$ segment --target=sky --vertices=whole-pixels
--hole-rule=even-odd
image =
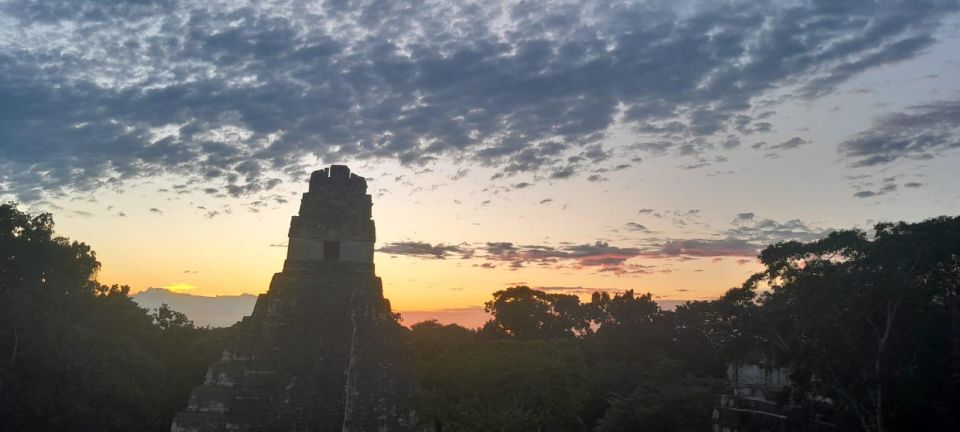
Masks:
[[[420,317],[426,310],[451,316],[475,313],[493,292],[519,283],[554,292],[587,295],[595,290],[652,292],[662,302],[715,298],[761,268],[756,254],[777,241],[811,241],[837,229],[869,229],[874,223],[960,214],[957,171],[960,161],[960,2],[935,0],[873,1],[360,1],[0,0],[0,199],[54,214],[59,234],[91,244],[103,265],[100,282],[129,284],[134,292],[159,287],[205,296],[264,292],[284,260],[287,228],[312,171],[339,162],[368,179],[377,229],[376,265],[394,309]]]

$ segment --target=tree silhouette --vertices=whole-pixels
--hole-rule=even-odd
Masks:
[[[53,235],[53,217],[46,213],[34,216],[19,210],[15,203],[0,204],[0,430],[95,430],[99,431],[168,430],[173,414],[185,404],[188,390],[201,380],[207,365],[222,349],[225,332],[195,328],[183,314],[163,307],[151,316],[131,300],[126,286],[100,284],[94,279],[100,264],[90,246]]]
[[[763,280],[772,288],[760,299],[772,349],[780,363],[794,371],[795,397],[802,400],[822,394],[831,397],[853,425],[865,431],[905,430],[910,429],[939,430],[947,423],[957,426],[956,414],[958,381],[957,354],[960,349],[958,304],[960,285],[960,218],[941,217],[918,223],[882,223],[875,226],[873,238],[858,230],[836,232],[821,240],[808,243],[791,242],[770,246],[760,256],[767,269],[747,283],[754,286]]]
[[[483,332],[489,335],[503,334],[521,340],[538,340],[567,339],[590,332],[589,322],[577,296],[564,294],[551,294],[525,286],[517,286],[498,291],[493,294],[494,299],[485,303],[485,311],[494,316],[485,326]]]

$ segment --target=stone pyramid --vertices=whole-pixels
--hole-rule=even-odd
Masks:
[[[204,384],[193,389],[187,408],[175,417],[172,432],[251,431],[403,431],[412,429],[407,402],[413,384],[401,338],[402,331],[383,296],[381,279],[375,275],[373,259],[375,229],[371,214],[372,203],[364,178],[351,173],[348,167],[335,165],[312,173],[308,192],[303,195],[298,216],[292,216],[286,260],[282,272],[274,274],[268,293],[260,294],[252,313],[240,322],[238,338],[226,349],[221,359],[210,366]]]

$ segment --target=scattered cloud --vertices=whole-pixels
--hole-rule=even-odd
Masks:
[[[563,167],[554,171],[550,174],[550,178],[555,179],[566,179],[572,177],[576,172],[576,168],[569,166]]]
[[[770,145],[766,142],[762,141],[752,144],[751,147],[756,150],[767,150],[770,152],[765,156],[770,157],[774,157],[778,156],[780,152],[792,150],[811,143],[811,141],[800,138],[800,137],[795,136],[776,145]]]
[[[639,255],[640,250],[636,248],[611,246],[608,242],[598,241],[592,244],[554,246],[544,245],[517,245],[507,242],[492,242],[486,243],[483,258],[488,260],[508,263],[512,268],[519,268],[529,265],[568,265],[575,268],[606,268],[621,267],[625,261]]]
[[[855,192],[853,196],[856,198],[872,198],[888,194],[897,191],[897,185],[893,183],[886,183],[878,189],[874,190],[868,190],[866,189]]]
[[[652,258],[690,257],[695,258],[729,256],[755,256],[763,246],[743,239],[726,238],[724,239],[695,239],[669,240],[646,250],[641,254],[645,257]]]
[[[736,215],[727,228],[710,232],[707,236],[692,238],[661,237],[641,224],[632,221],[624,225],[624,231],[645,234],[628,240],[633,242],[632,246],[614,245],[606,241],[596,241],[592,243],[520,244],[509,242],[487,242],[478,244],[438,245],[414,241],[389,243],[378,251],[430,259],[453,257],[478,260],[472,266],[489,269],[503,267],[517,269],[534,266],[561,269],[582,270],[611,275],[646,274],[671,271],[661,263],[648,261],[661,259],[686,261],[707,258],[717,262],[728,257],[739,265],[751,263],[764,247],[782,241],[811,241],[828,235],[831,229],[819,228],[797,219],[780,222],[767,218],[761,218],[752,212],[743,212]],[[698,224],[699,209],[663,211],[670,217],[683,216]],[[651,209],[642,209],[642,214],[659,214]]]
[[[794,219],[783,222],[779,222],[772,219],[758,217],[752,212],[738,213],[731,223],[731,228],[727,229],[723,234],[729,238],[742,239],[765,246],[783,241],[796,241],[807,242],[824,237],[834,229],[812,227],[808,224],[798,219]]]
[[[768,245],[783,241],[811,241],[825,236],[833,230],[813,227],[797,219],[781,222],[766,218],[759,218],[754,212],[744,212],[736,215],[727,229],[714,231],[711,236],[699,238],[651,238],[643,241],[647,244],[639,255],[644,258],[661,259],[683,259],[712,258],[715,262],[719,258],[727,257],[738,258],[755,257],[762,249]],[[699,210],[690,210],[685,213],[680,211],[666,212],[670,214],[698,214]],[[683,219],[675,219],[673,223],[687,226]]]
[[[196,288],[192,285],[185,283],[175,283],[167,285],[161,287],[167,290],[176,293],[181,293],[190,291]]]
[[[902,112],[888,114],[875,120],[870,128],[841,143],[839,148],[840,154],[856,167],[879,166],[902,160],[930,159],[946,151],[960,148],[960,100],[947,100],[913,106]],[[873,196],[883,192],[873,192]]]
[[[458,168],[456,172],[449,178],[454,181],[459,180],[464,178],[469,174],[470,170],[468,169]]]
[[[627,222],[629,223],[625,224],[625,229],[631,231],[649,233],[650,231],[647,227],[641,224],[634,222]]]
[[[532,288],[547,292],[570,294],[581,296],[589,296],[596,292],[605,292],[613,294],[621,293],[625,291],[624,289],[613,288],[595,287],[571,286],[538,286]]]
[[[468,246],[439,244],[433,245],[424,242],[409,241],[387,243],[376,251],[393,255],[406,255],[424,258],[441,259],[454,256],[462,258],[469,258],[474,253]]]
[[[284,179],[303,178],[307,160],[389,159],[413,167],[445,157],[503,169],[506,175],[529,173],[554,179],[574,178],[589,164],[610,164],[621,156],[639,161],[641,152],[694,157],[738,147],[741,135],[773,130],[766,108],[757,106],[758,97],[782,85],[797,88],[793,97],[816,98],[866,71],[915,57],[935,42],[932,33],[958,4],[950,1],[824,2],[797,5],[743,0],[686,4],[663,2],[444,2],[436,7],[412,7],[403,2],[329,2],[318,8],[312,2],[292,0],[280,7],[250,0],[212,4],[182,0],[103,2],[9,0],[0,9],[5,28],[0,59],[0,187],[26,203],[65,193],[121,188],[127,181],[169,174],[191,182],[174,193],[196,191],[236,198],[276,188]],[[883,164],[902,158],[923,158],[957,146],[957,102],[939,102],[886,117],[840,146],[842,154],[858,166]],[[609,131],[620,124],[635,129],[640,145],[620,148],[602,148]],[[709,158],[687,165],[692,168],[718,162]]]

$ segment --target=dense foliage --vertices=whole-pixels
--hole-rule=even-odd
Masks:
[[[412,326],[411,338],[419,357],[423,422],[437,430],[494,430],[699,431],[709,427],[713,394],[723,390],[726,366],[761,363],[790,371],[791,384],[776,397],[779,404],[795,407],[800,425],[816,417],[833,423],[838,430],[957,430],[960,383],[960,218],[941,217],[918,223],[878,224],[872,236],[859,230],[839,231],[813,243],[786,242],[770,246],[759,256],[766,269],[716,300],[688,302],[672,311],[661,310],[649,294],[637,296],[631,291],[612,296],[596,292],[589,303],[581,303],[577,296],[543,292],[523,285],[495,292],[485,309],[493,318],[477,331],[430,321]],[[550,423],[525,414],[542,405],[543,393],[551,393],[551,407],[565,407],[563,417],[548,411]],[[471,429],[462,425],[480,425],[496,415],[498,427]],[[543,351],[540,361],[530,364],[530,354]]]
[[[0,208],[0,430],[45,431],[66,430],[131,431],[167,430],[174,414],[185,405],[190,388],[201,381],[208,363],[222,351],[226,331],[197,328],[184,316],[166,307],[151,312],[140,308],[131,300],[126,286],[104,286],[94,279],[100,265],[89,245],[54,236],[52,217],[48,214],[33,216],[21,211],[13,204],[2,204]]]
[[[762,282],[770,286],[761,296],[756,337],[770,355],[793,372],[793,400],[806,403],[824,395],[834,401],[840,420],[847,428],[868,431],[903,430],[958,430],[957,408],[960,404],[960,265],[960,218],[941,217],[918,223],[878,223],[871,239],[862,231],[836,232],[823,239],[806,244],[794,242],[773,245],[760,254],[766,269],[744,285],[753,290]]]
[[[420,386],[417,411],[425,425],[436,431],[623,431],[646,430],[671,431],[702,430],[709,425],[712,399],[719,383],[714,374],[724,371],[718,360],[686,363],[677,354],[672,313],[660,309],[649,294],[637,296],[631,291],[612,296],[597,292],[589,303],[581,303],[577,296],[547,293],[523,285],[496,292],[485,308],[494,318],[477,331],[431,321],[411,325],[411,341],[416,352]]]

